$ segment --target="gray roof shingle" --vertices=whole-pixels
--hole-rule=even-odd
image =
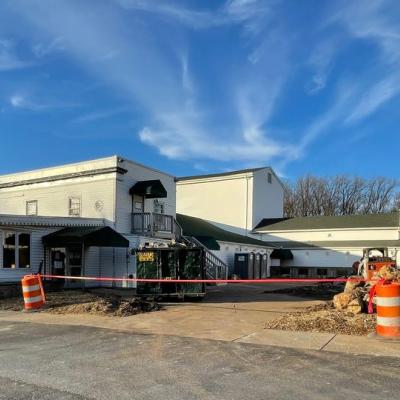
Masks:
[[[379,214],[357,215],[335,216],[326,216],[304,217],[289,218],[263,219],[254,229],[255,232],[268,231],[303,230],[324,229],[335,229],[358,228],[392,227],[394,228],[399,226],[399,212],[393,212],[391,213]]]

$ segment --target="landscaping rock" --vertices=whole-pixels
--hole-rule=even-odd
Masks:
[[[349,293],[353,292],[356,288],[361,286],[364,283],[360,280],[360,276],[353,276],[349,277],[350,280],[346,282],[346,284],[344,290],[345,293]]]
[[[333,297],[333,301],[334,307],[338,310],[342,310],[346,309],[349,304],[353,299],[352,293],[348,293],[344,292],[338,294]]]

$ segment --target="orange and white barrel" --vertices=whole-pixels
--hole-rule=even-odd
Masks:
[[[377,323],[376,333],[380,336],[385,337],[400,338],[400,283],[394,282],[390,282],[386,283],[382,282],[383,283],[377,283],[376,288]]]
[[[44,292],[40,276],[34,275],[26,275],[21,281],[22,285],[22,289],[24,301],[25,310],[33,310],[41,308],[45,304],[45,299]]]

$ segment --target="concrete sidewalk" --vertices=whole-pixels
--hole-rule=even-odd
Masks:
[[[181,307],[172,307],[162,311],[122,318],[87,315],[57,315],[46,313],[37,313],[29,314],[18,312],[0,311],[0,322],[20,322],[70,326],[84,326],[101,328],[138,334],[153,334],[167,336],[189,337],[193,338],[273,346],[316,351],[382,356],[400,357],[400,341],[383,340],[369,337],[341,335],[326,333],[300,332],[264,329],[265,319],[274,318],[279,314],[274,312],[270,313],[239,310],[214,309],[211,313],[206,307],[185,306]]]
[[[174,336],[230,342],[247,343],[301,349],[359,354],[400,357],[400,342],[384,341],[367,337],[337,335],[326,333],[298,332],[265,329],[265,322],[294,311],[301,311],[309,306],[322,303],[319,301],[299,298],[282,294],[265,293],[265,289],[272,285],[226,285],[228,286],[211,288],[205,301],[200,303],[168,303],[164,310],[121,318],[88,314],[78,314],[58,315],[45,312],[31,313],[0,311],[0,321],[9,322],[25,322],[69,326],[82,326],[102,328],[139,334],[148,334],[168,336]]]

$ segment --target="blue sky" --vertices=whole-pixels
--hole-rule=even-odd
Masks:
[[[117,154],[158,168],[179,176],[216,172],[271,164],[282,176],[290,179],[306,173],[326,175],[347,173],[367,177],[381,175],[398,178],[400,171],[399,153],[400,141],[400,2],[365,0],[328,1],[230,0],[220,1],[102,0],[1,0],[0,6],[0,174]]]

